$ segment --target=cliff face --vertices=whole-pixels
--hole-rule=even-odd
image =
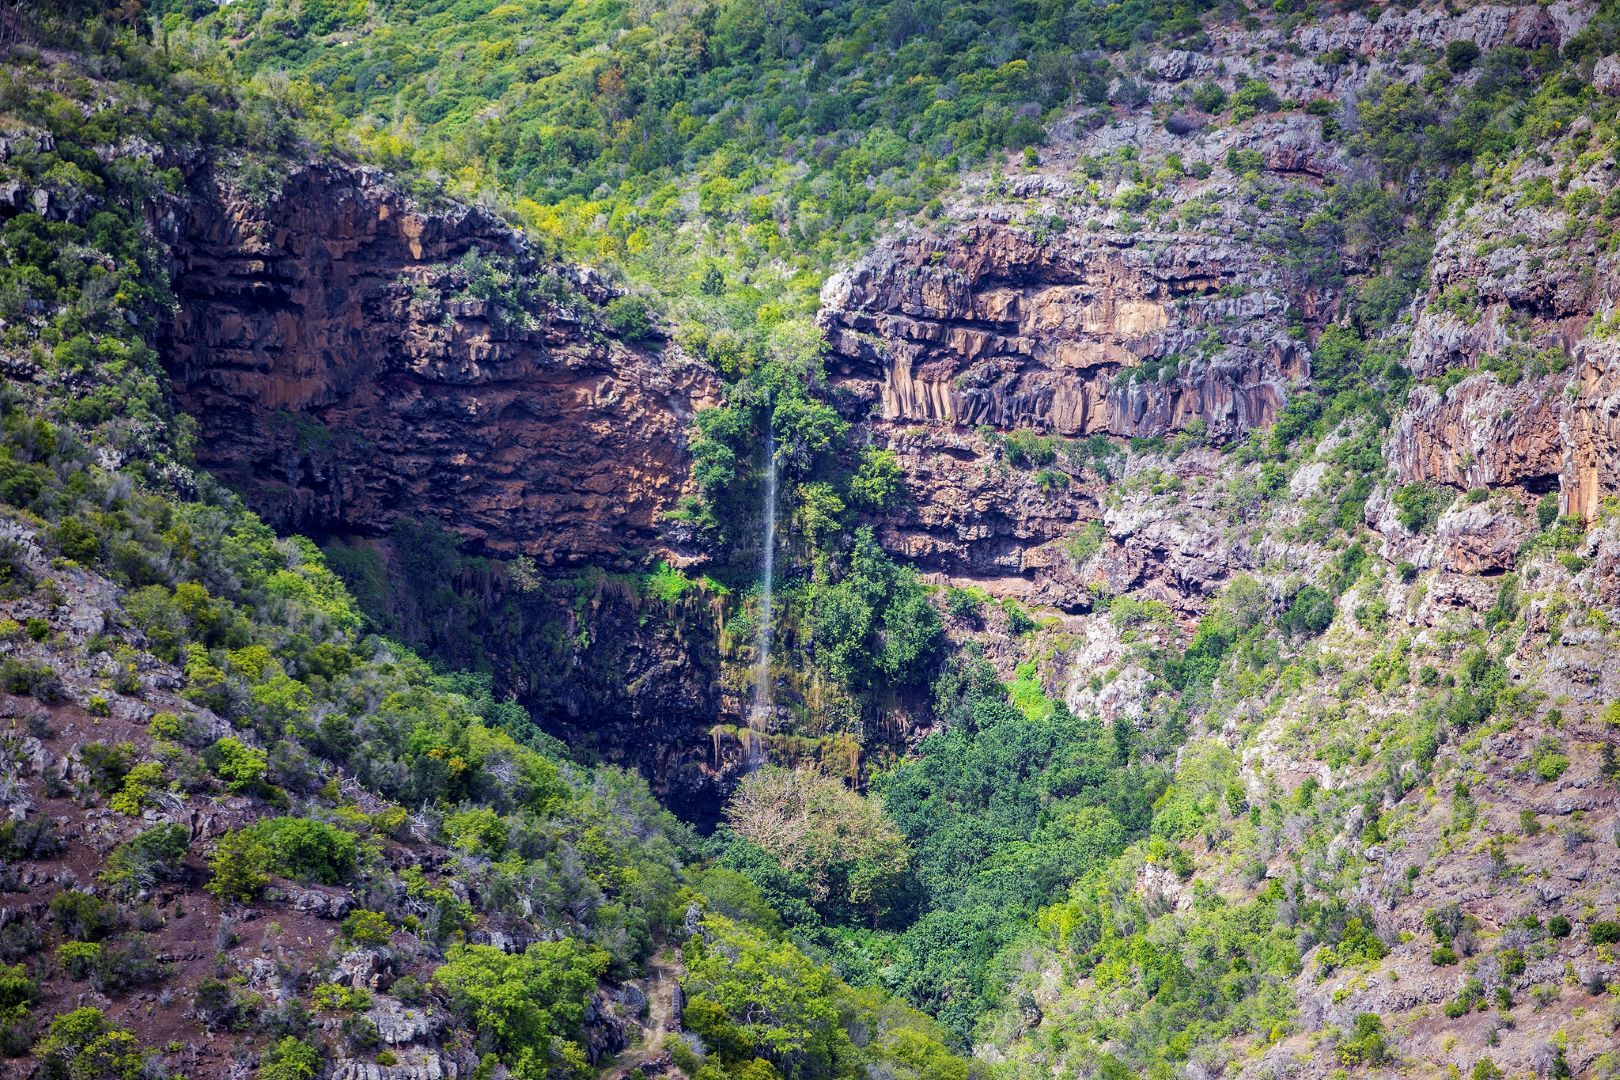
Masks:
[[[1021,429],[1044,437],[1175,437],[1189,443],[1230,442],[1273,423],[1295,390],[1309,384],[1309,339],[1334,309],[1333,283],[1289,266],[1283,238],[1314,205],[1323,179],[1345,167],[1312,118],[1271,118],[1201,134],[1197,125],[1172,131],[1147,108],[1100,127],[1074,121],[1062,127],[1035,167],[1013,176],[970,181],[939,224],[898,234],[824,288],[821,317],[832,351],[831,367],[849,415],[901,459],[914,498],[880,527],[884,542],[942,580],[1076,610],[1086,609],[1098,587],[1113,590],[1140,579],[1175,545],[1133,548],[1102,575],[1083,576],[1065,548],[1078,529],[1099,517],[1107,480],[1075,460],[1052,462],[1065,473],[1007,466],[998,439]],[[1289,200],[1255,200],[1256,174],[1287,181],[1301,194]],[[1198,583],[1170,574],[1197,597],[1225,576],[1215,572]]]
[[[1545,198],[1543,190],[1609,189],[1613,163],[1595,160],[1570,176],[1532,156],[1497,183],[1501,198],[1482,199],[1440,229],[1431,269],[1431,286],[1414,324],[1409,363],[1415,373],[1440,383],[1416,390],[1391,442],[1392,458],[1401,481],[1435,483],[1459,488],[1513,486],[1534,493],[1558,492],[1562,511],[1592,521],[1620,478],[1620,456],[1615,439],[1620,408],[1615,380],[1616,354],[1608,325],[1620,288],[1615,259],[1584,232],[1580,203]],[[1577,121],[1567,138],[1578,151],[1594,139],[1590,124]]]
[[[240,490],[254,508],[280,528],[319,533],[383,533],[401,513],[439,518],[479,551],[528,555],[544,566],[623,561],[628,550],[657,540],[659,514],[672,507],[683,486],[684,427],[694,408],[714,395],[714,381],[699,368],[604,333],[599,308],[614,293],[587,271],[545,265],[500,221],[473,207],[421,210],[374,170],[328,165],[297,167],[274,196],[256,200],[215,171],[197,177],[182,210],[162,223],[174,253],[178,312],[166,343],[181,406],[202,422],[200,462]]]
[[[547,727],[611,759],[641,768],[667,805],[700,822],[715,812],[720,795],[708,758],[709,728],[721,712],[713,615],[704,610],[648,613],[633,582],[601,571],[642,568],[647,550],[668,538],[660,520],[686,486],[685,428],[694,410],[717,396],[711,373],[652,343],[630,344],[603,327],[603,307],[616,292],[588,270],[547,263],[496,217],[469,206],[421,207],[375,170],[327,163],[295,167],[275,195],[256,199],[222,171],[201,172],[157,225],[172,252],[178,311],[163,343],[180,406],[201,424],[197,459],[278,528],[336,540],[358,555],[368,603],[385,628],[457,667],[488,670]],[[521,588],[481,556],[533,558],[543,574]]]
[[[1062,548],[1101,509],[1107,480],[1064,465],[1076,483],[1008,465],[996,442],[1017,428],[1063,437],[1102,435],[1230,444],[1272,424],[1295,394],[1312,389],[1313,351],[1325,325],[1344,314],[1343,276],[1366,270],[1371,248],[1353,231],[1322,247],[1327,182],[1368,182],[1372,174],[1351,136],[1357,102],[1393,83],[1416,83],[1450,41],[1527,50],[1562,47],[1590,18],[1590,4],[1480,5],[1463,12],[1385,9],[1335,15],[1296,30],[1221,24],[1196,51],[1143,49],[1130,79],[1109,87],[1110,108],[1078,111],[1056,126],[1034,165],[967,181],[931,224],[905,226],[824,288],[822,316],[847,414],[902,460],[913,498],[879,528],[885,543],[940,579],[1083,610],[1099,585],[1111,592],[1178,549],[1164,537],[1118,552],[1120,561],[1082,573]],[[1602,317],[1616,304],[1613,260],[1588,237],[1570,248],[1571,223],[1581,212],[1534,193],[1538,187],[1603,189],[1612,162],[1588,153],[1575,174],[1553,163],[1556,140],[1459,215],[1442,220],[1401,360],[1419,379],[1396,421],[1386,455],[1398,481],[1454,488],[1507,487],[1526,505],[1553,491],[1562,511],[1592,520],[1620,477],[1614,354]],[[1250,79],[1265,84],[1279,102],[1311,103],[1311,112],[1270,111],[1236,124],[1214,121],[1188,103],[1194,87],[1209,81],[1234,94]],[[1163,575],[1166,598],[1193,604],[1227,576],[1207,552],[1191,561],[1209,571]],[[1576,121],[1568,138],[1599,140],[1589,121]]]
[[[1262,252],[1248,248],[1183,244],[1173,235],[1157,235],[1141,243],[1126,237],[1079,231],[1085,217],[1056,224],[1054,236],[979,218],[962,221],[953,234],[906,237],[827,284],[822,315],[847,386],[886,421],[1039,429],[1065,435],[1163,436],[1200,419],[1215,434],[1236,435],[1272,422],[1285,397],[1286,382],[1306,375],[1303,350],[1287,337],[1279,279],[1260,265]],[[1165,378],[1130,382],[1131,370],[1148,361],[1166,361]],[[1036,190],[1049,198],[1074,194],[1074,188],[1038,177]],[[1225,286],[1242,292],[1242,298],[1221,295]]]

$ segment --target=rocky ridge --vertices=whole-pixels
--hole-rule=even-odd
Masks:
[[[1114,103],[1137,95],[1138,105],[1098,115],[1083,109],[1057,128],[1036,165],[969,181],[936,225],[904,227],[854,267],[827,282],[821,315],[849,416],[865,420],[870,439],[899,453],[915,497],[883,526],[884,542],[944,580],[1081,609],[1090,601],[1058,547],[1097,512],[1094,484],[1035,487],[1032,474],[1003,466],[990,430],[1231,442],[1272,423],[1291,395],[1310,386],[1315,338],[1340,309],[1333,283],[1303,264],[1293,241],[1319,209],[1323,180],[1355,177],[1365,170],[1325,126],[1379,86],[1421,78],[1429,54],[1458,39],[1489,49],[1556,47],[1585,25],[1590,4],[1546,6],[1480,5],[1455,16],[1436,9],[1360,11],[1333,15],[1294,31],[1221,25],[1199,51],[1144,49],[1128,67],[1141,82],[1109,88]],[[1427,383],[1412,390],[1388,455],[1400,483],[1512,487],[1529,500],[1557,490],[1561,510],[1591,520],[1620,475],[1613,359],[1606,328],[1614,277],[1609,255],[1560,247],[1570,214],[1511,194],[1505,201],[1481,199],[1439,230],[1426,294],[1415,315],[1406,364]],[[1261,114],[1245,122],[1212,126],[1185,102],[1195,82],[1210,82],[1232,94],[1251,78],[1263,81],[1281,101],[1314,102],[1312,113]],[[1459,368],[1492,368],[1509,349],[1558,357],[1527,379],[1440,377]],[[1465,282],[1477,289],[1473,322],[1435,309]],[[1595,160],[1559,183],[1603,190],[1612,162]],[[1558,171],[1531,158],[1511,181],[1523,188]],[[1333,254],[1345,273],[1361,268],[1353,246]]]

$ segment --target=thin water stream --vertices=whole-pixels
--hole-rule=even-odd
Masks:
[[[763,549],[761,569],[759,620],[756,635],[756,666],[753,697],[749,718],[750,736],[747,749],[747,766],[750,771],[764,763],[764,734],[768,730],[772,701],[771,651],[772,639],[772,617],[777,499],[777,466],[775,454],[774,423],[768,419],[765,446],[765,484],[763,514]]]

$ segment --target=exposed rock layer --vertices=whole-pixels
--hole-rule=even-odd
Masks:
[[[672,353],[626,344],[601,328],[601,306],[614,292],[587,270],[544,264],[507,226],[481,210],[460,206],[422,209],[374,170],[322,163],[296,169],[276,196],[262,202],[244,195],[218,173],[204,171],[158,225],[173,253],[179,310],[164,342],[181,407],[201,422],[198,458],[278,528],[357,544],[384,569],[367,601],[384,626],[457,668],[494,669],[500,687],[569,741],[642,769],[668,804],[697,821],[713,815],[719,794],[706,759],[709,727],[722,712],[710,621],[690,612],[709,637],[691,641],[676,622],[639,613],[636,590],[566,574],[579,567],[640,568],[686,482],[684,430],[693,410],[717,394],[712,375]],[[524,591],[465,553],[529,557],[551,571]],[[386,538],[402,517],[412,518],[411,539]]]
[[[226,479],[277,527],[314,532],[381,532],[403,513],[439,518],[480,551],[533,556],[541,565],[624,561],[629,551],[659,538],[658,516],[674,504],[683,483],[684,426],[695,405],[714,395],[714,382],[699,368],[613,339],[598,329],[597,305],[613,294],[586,271],[542,266],[513,232],[485,212],[468,207],[420,210],[374,170],[320,164],[297,169],[275,197],[256,202],[209,173],[198,177],[178,219],[169,221],[179,310],[166,344],[182,407],[203,422],[200,462]]]

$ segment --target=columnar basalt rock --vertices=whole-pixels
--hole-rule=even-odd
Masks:
[[[464,206],[420,208],[375,170],[326,164],[298,168],[269,199],[252,199],[213,171],[195,178],[192,197],[169,225],[179,309],[166,343],[181,406],[202,421],[199,461],[240,490],[251,505],[282,529],[344,533],[381,533],[402,513],[439,518],[480,552],[532,555],[542,566],[620,561],[659,538],[659,516],[674,505],[684,484],[684,428],[695,407],[716,396],[712,376],[674,354],[619,341],[601,329],[600,307],[614,292],[588,270],[546,264],[512,231],[487,212]]]
[[[846,389],[888,421],[936,423],[959,427],[1035,428],[1064,435],[1164,436],[1199,420],[1218,435],[1236,435],[1270,423],[1285,400],[1287,382],[1309,371],[1304,350],[1286,335],[1285,300],[1255,254],[1232,247],[1198,247],[1170,242],[1138,246],[1084,234],[1045,238],[1028,229],[979,220],[964,225],[957,236],[925,235],[898,240],[850,271],[831,279],[824,292],[822,316]],[[1164,365],[1165,379],[1131,381],[1129,370],[1151,360]],[[1205,344],[1213,333],[1222,346],[1218,356]],[[1246,295],[1223,296],[1225,285]]]
[[[1309,351],[1298,322],[1319,325],[1333,307],[1329,291],[1283,269],[1280,254],[1258,238],[1295,211],[1246,217],[1240,179],[1219,164],[1254,141],[1248,129],[1227,129],[1195,142],[1180,139],[1146,116],[1130,118],[1051,149],[1041,169],[972,187],[941,225],[895,236],[824,287],[820,317],[831,349],[830,370],[846,415],[863,424],[871,441],[897,451],[912,497],[882,523],[882,542],[947,582],[974,583],[997,594],[1033,599],[1074,610],[1091,600],[1061,542],[1098,515],[1102,484],[1071,455],[1053,462],[1054,469],[1010,466],[996,450],[997,437],[1023,428],[1059,439],[1175,436],[1227,442],[1274,423],[1294,387],[1310,378]],[[1154,169],[1161,157],[1194,166],[1162,178],[1153,194],[1168,209],[1146,225],[1120,209],[1149,201],[1122,177],[1085,182],[1086,162],[1121,157]],[[1284,163],[1307,189],[1340,167],[1314,120],[1265,122],[1291,149]]]
[[[1620,494],[1620,348],[1615,341],[1584,341],[1575,351],[1574,393],[1570,398],[1562,422],[1564,509],[1588,522],[1595,519],[1605,498]]]

